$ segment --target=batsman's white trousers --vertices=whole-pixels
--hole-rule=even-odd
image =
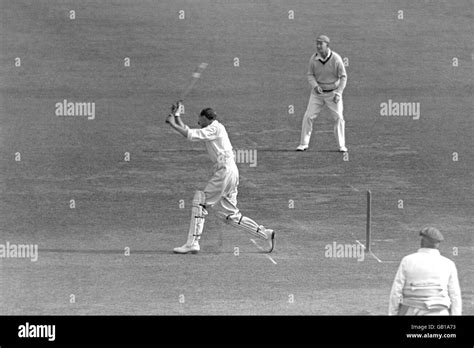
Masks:
[[[238,192],[237,188],[239,183],[239,174],[238,169],[234,161],[229,161],[228,163],[215,165],[215,170],[214,174],[206,186],[204,190],[206,198],[206,206],[210,206],[229,215],[238,213],[239,209],[237,207],[237,196]]]
[[[305,112],[302,123],[302,128],[300,145],[307,147],[309,144],[313,127],[313,120],[318,117],[323,106],[327,106],[335,122],[334,131],[335,136],[339,150],[345,149],[345,122],[343,116],[343,106],[342,95],[337,105],[333,100],[335,95],[334,92],[323,93],[318,95],[312,89],[309,100],[306,112]]]
[[[259,224],[249,217],[243,216],[237,207],[237,196],[238,192],[237,188],[239,183],[239,174],[238,169],[233,159],[227,163],[214,165],[216,170],[213,176],[208,183],[204,191],[206,198],[205,206],[211,206],[217,211],[217,215],[224,219],[228,223],[235,227],[245,231],[258,238],[266,239],[270,236],[265,233],[266,230],[264,226]]]

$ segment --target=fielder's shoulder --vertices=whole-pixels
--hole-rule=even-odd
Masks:
[[[334,57],[335,60],[336,58],[336,60],[341,62],[341,63],[343,62],[342,58],[337,52],[333,51],[332,52],[332,53]]]

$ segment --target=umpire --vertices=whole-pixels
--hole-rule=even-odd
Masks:
[[[420,230],[421,242],[421,247],[417,252],[404,257],[401,262],[394,280],[390,295],[389,310],[389,315],[462,315],[462,307],[461,292],[456,267],[453,261],[439,254],[439,245],[444,239],[440,231],[432,227],[427,227]]]

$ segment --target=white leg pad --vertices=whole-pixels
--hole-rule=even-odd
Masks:
[[[233,226],[245,231],[258,238],[266,240],[269,238],[265,232],[265,226],[259,225],[253,220],[249,218],[244,216],[240,213],[237,214],[225,215],[225,213],[219,212],[218,214],[225,219],[226,222]]]
[[[208,213],[205,207],[205,193],[202,191],[196,191],[193,198],[192,205],[192,212],[187,242],[186,244],[190,246],[195,242],[199,241],[200,237],[201,237],[204,225],[205,219]]]

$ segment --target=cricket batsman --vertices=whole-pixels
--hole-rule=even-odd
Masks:
[[[206,215],[208,215],[208,208],[214,208],[218,216],[231,225],[249,233],[253,236],[268,241],[270,253],[274,248],[275,231],[268,229],[242,214],[237,207],[237,199],[239,179],[239,174],[234,157],[233,149],[224,125],[218,121],[215,111],[211,108],[204,108],[198,117],[198,124],[202,129],[192,129],[183,123],[180,116],[182,105],[179,101],[171,107],[171,113],[167,117],[166,122],[174,129],[190,141],[200,141],[204,142],[213,165],[214,173],[203,191],[196,191],[193,198],[191,220],[186,243],[180,247],[174,248],[174,252],[179,254],[198,253],[200,249],[199,241],[202,234]]]
[[[339,152],[348,152],[345,143],[345,122],[343,116],[343,107],[342,94],[346,84],[347,76],[342,59],[338,54],[329,48],[330,38],[324,35],[320,35],[316,41],[316,46],[317,52],[312,55],[310,59],[307,75],[308,81],[312,88],[307,108],[303,118],[300,144],[296,150],[299,151],[304,151],[308,148],[313,127],[313,121],[319,114],[323,106],[326,105],[335,122],[334,130]]]

